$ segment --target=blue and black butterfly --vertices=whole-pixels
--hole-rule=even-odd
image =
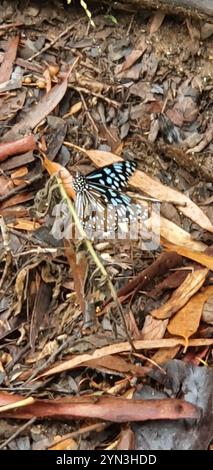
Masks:
[[[102,221],[102,229],[103,227],[106,210],[108,209],[107,221],[110,226],[114,223],[118,224],[128,220],[135,215],[135,207],[137,212],[141,211],[141,206],[133,204],[132,199],[127,195],[121,192],[127,184],[129,179],[136,169],[136,163],[132,161],[123,161],[121,162],[117,162],[94,171],[85,176],[81,175],[77,175],[73,182],[73,186],[76,193],[76,210],[79,217],[83,222],[92,220],[93,218],[92,214],[95,213],[99,215],[99,222]]]

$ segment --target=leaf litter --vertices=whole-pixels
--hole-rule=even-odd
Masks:
[[[1,105],[0,182],[0,411],[1,415],[0,446],[7,449],[69,449],[84,448],[101,449],[207,449],[213,440],[212,417],[212,242],[213,227],[212,196],[212,79],[211,56],[212,40],[210,24],[204,22],[198,27],[195,20],[176,20],[163,12],[150,12],[143,18],[116,11],[116,22],[107,23],[103,12],[92,11],[96,27],[92,30],[84,13],[72,6],[62,9],[60,2],[29,2],[23,13],[8,0],[8,10],[1,29],[0,54],[0,99]],[[143,208],[146,203],[161,207],[158,242],[154,248],[143,249],[137,240],[123,240],[58,240],[52,234],[54,223],[54,210],[66,200],[74,201],[73,178],[76,172],[87,173],[115,162],[129,159],[137,162],[137,169],[130,179],[127,191]],[[145,224],[147,232],[158,230],[149,217]]]

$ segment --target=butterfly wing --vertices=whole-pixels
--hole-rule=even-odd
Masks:
[[[92,186],[97,184],[101,187],[107,187],[118,191],[124,188],[127,184],[130,177],[134,172],[136,168],[136,163],[131,161],[124,161],[120,162],[117,162],[94,171],[86,176],[87,183],[92,187]]]
[[[134,172],[136,168],[136,162],[125,161],[127,162],[117,162],[110,165],[94,171],[85,177],[83,181],[84,187],[82,192],[80,179],[78,180],[80,192],[77,191],[76,207],[79,218],[83,221],[84,227],[90,228],[96,226],[103,234],[107,225],[109,231],[115,229],[121,224],[130,221],[135,222],[141,213],[141,206],[133,203],[132,199],[121,191],[127,184],[130,177]]]

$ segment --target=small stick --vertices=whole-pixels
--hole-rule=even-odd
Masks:
[[[16,430],[4,443],[0,445],[0,450],[4,449],[8,444],[24,431],[35,422],[37,418],[35,417],[33,417],[25,423]]]
[[[73,29],[77,26],[76,25],[81,23],[82,21],[82,19],[75,23],[74,23],[70,25],[55,38],[51,41],[50,42],[50,43],[45,46],[39,51],[31,56],[28,60],[29,61],[31,61],[40,55],[45,52],[53,46],[59,40],[63,37]]]
[[[80,92],[94,96],[102,100],[103,100],[112,106],[117,107],[115,108],[120,108],[121,106],[121,104],[116,101],[109,98],[99,93],[97,93],[93,91],[83,87],[80,87],[72,85],[69,82],[68,87],[69,88],[73,89],[81,94],[80,93]]]

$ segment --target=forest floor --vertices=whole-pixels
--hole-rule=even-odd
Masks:
[[[64,7],[58,2],[14,2],[7,0],[0,5],[0,257],[0,449],[62,450],[73,449],[211,449],[213,436],[213,371],[212,367],[213,319],[213,27],[209,24],[147,11],[138,13],[100,8],[92,10],[93,27],[82,8],[75,6]],[[119,201],[122,177],[129,184],[122,192],[128,194],[146,216],[142,232],[138,229],[138,237],[100,236],[86,237],[78,218],[76,223],[82,236],[78,239],[67,236],[64,208],[75,217],[71,200],[76,198],[73,182],[77,172],[86,175],[97,169],[96,204],[106,192],[109,202]],[[124,162],[120,167],[107,167],[118,161]],[[104,189],[107,173],[109,186]],[[127,179],[129,164],[132,175]],[[83,211],[83,198],[78,196]],[[108,173],[99,169],[106,166]]]

